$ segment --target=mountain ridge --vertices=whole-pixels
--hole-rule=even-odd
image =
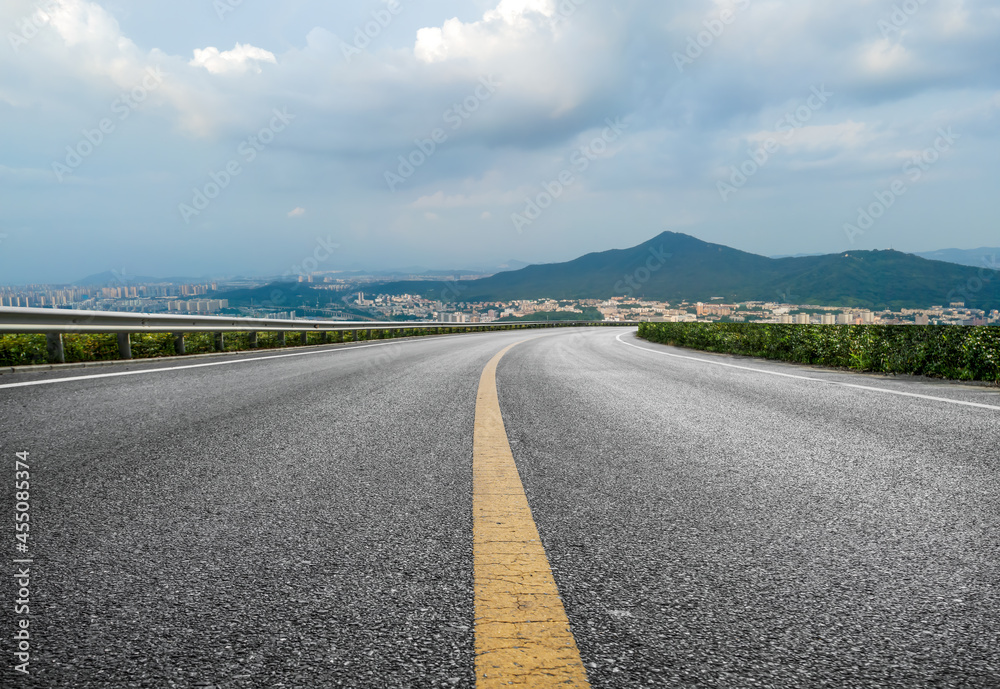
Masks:
[[[913,254],[922,258],[968,266],[996,269],[1000,260],[1000,247],[981,247],[976,249],[947,249],[925,252],[912,252]]]
[[[708,242],[681,233],[665,232],[632,248],[589,253],[567,262],[535,265],[477,280],[447,283],[411,281],[385,282],[371,289],[391,294],[411,293],[453,302],[554,298],[559,299],[605,299],[615,296],[630,296],[662,301],[706,301],[720,297],[727,302],[760,301],[870,308],[919,308],[961,301],[971,308],[1000,308],[1000,280],[983,280],[976,268],[927,259],[897,251],[854,251],[814,256],[771,258]]]

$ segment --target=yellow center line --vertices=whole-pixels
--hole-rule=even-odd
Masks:
[[[496,381],[497,364],[516,343],[502,350],[487,364],[480,379],[476,407],[473,454],[474,576],[475,596],[475,637],[477,688],[484,689],[499,687],[589,687],[587,676],[525,494],[510,448],[499,405]]]

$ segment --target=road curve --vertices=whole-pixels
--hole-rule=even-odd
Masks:
[[[8,487],[14,479],[14,451],[28,450],[31,458],[31,663],[28,677],[12,671],[13,577],[4,583],[4,676],[25,687],[313,687],[476,687],[472,463],[477,388],[485,366],[502,349],[520,340],[497,364],[496,383],[509,444],[591,687],[1000,686],[1000,410],[1000,395],[990,388],[856,375],[677,350],[640,341],[616,328],[466,335],[316,349],[297,357],[227,356],[221,366],[178,368],[177,362],[135,362],[107,368],[0,375],[0,444]],[[4,519],[8,568],[15,557],[13,519]],[[12,489],[0,501],[9,516],[15,509]]]

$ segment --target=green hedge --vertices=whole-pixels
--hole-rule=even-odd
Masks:
[[[115,360],[119,358],[116,334],[65,334],[63,338],[66,363],[90,361]],[[0,366],[21,366],[47,363],[46,335],[5,334],[0,336]],[[173,356],[177,354],[173,335],[169,333],[133,333],[130,337],[133,358],[138,359]],[[210,332],[185,334],[186,355],[215,352],[215,334]],[[250,333],[238,332],[224,334],[225,351],[244,351],[250,349]],[[263,349],[281,348],[278,332],[259,332],[257,348]],[[350,332],[336,331],[329,333],[329,343],[352,341]],[[358,340],[389,338],[388,332],[382,335],[376,331],[363,330],[358,333]],[[300,334],[297,332],[287,332],[285,347],[300,346]],[[322,332],[309,332],[306,337],[308,346],[322,343]],[[408,330],[406,336],[424,334],[416,330]]]
[[[644,323],[639,325],[639,336],[651,341],[705,351],[752,356],[808,364],[840,367],[870,372],[923,375],[949,379],[1000,382],[1000,327],[867,325],[843,325],[839,326],[720,323]]]

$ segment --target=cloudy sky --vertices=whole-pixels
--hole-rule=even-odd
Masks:
[[[1000,245],[997,206],[1000,164],[1000,7],[995,0],[483,0],[3,0],[0,9],[0,283],[60,282],[111,269],[139,275],[281,274],[323,245],[337,244],[318,270],[401,267],[487,268],[511,259],[535,262],[566,260],[590,251],[633,246],[667,229],[766,255],[885,248],[913,251]]]

